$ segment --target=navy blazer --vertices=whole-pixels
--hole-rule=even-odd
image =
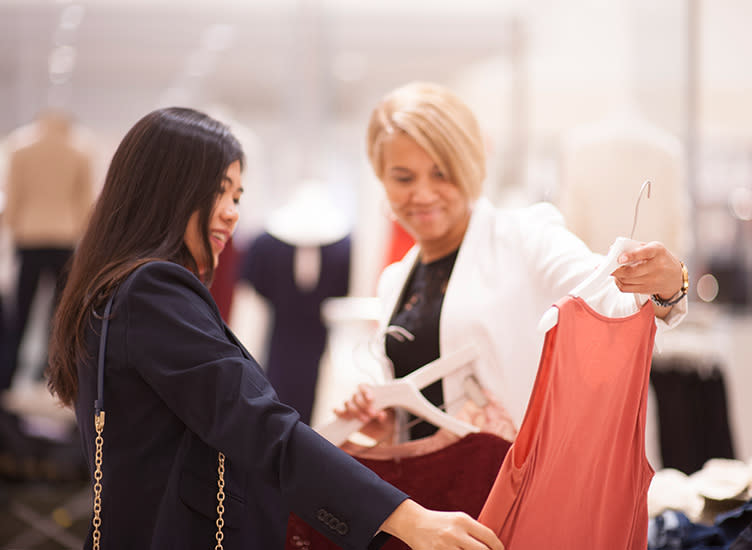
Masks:
[[[271,550],[263,534],[279,508],[261,497],[272,486],[287,507],[344,549],[362,549],[379,543],[372,539],[381,523],[407,496],[303,425],[294,409],[280,403],[259,366],[227,328],[207,288],[189,270],[171,262],[153,262],[139,268],[120,285],[113,305],[106,351],[104,393],[106,417],[104,432],[101,542],[104,549],[203,549],[214,548],[217,512],[217,449],[225,453],[224,549]],[[94,442],[93,405],[96,395],[96,364],[101,316],[91,315],[87,337],[88,360],[78,366],[79,388],[76,411],[89,469],[93,471]],[[91,548],[91,532],[86,547]]]

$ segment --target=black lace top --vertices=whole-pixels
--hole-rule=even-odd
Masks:
[[[456,250],[448,255],[429,263],[417,263],[406,284],[397,307],[390,321],[390,326],[397,326],[409,332],[415,338],[409,339],[395,331],[390,331],[386,338],[386,353],[393,365],[396,378],[404,377],[429,362],[439,358],[439,323],[442,305],[448,283],[457,255]],[[423,395],[433,404],[439,406],[443,404],[443,390],[441,381],[437,381],[422,390]],[[421,422],[410,427],[410,440],[432,435],[438,429],[430,423]],[[411,424],[415,417],[410,415],[408,420]]]

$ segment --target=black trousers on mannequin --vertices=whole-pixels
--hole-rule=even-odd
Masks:
[[[0,373],[5,372],[5,363],[8,356],[8,346],[9,348],[7,325],[6,318],[6,314],[4,306],[3,297],[0,295]]]
[[[58,302],[59,295],[65,283],[66,268],[74,250],[70,248],[17,248],[20,264],[16,288],[16,296],[14,313],[9,324],[8,336],[6,340],[8,349],[7,359],[0,374],[0,389],[8,389],[18,366],[19,351],[27,328],[31,308],[35,297],[39,289],[39,284],[43,274],[50,274],[55,282],[54,305]],[[48,328],[53,312],[52,307],[48,315]],[[42,375],[44,368],[37,374]],[[46,350],[46,340],[44,344]]]

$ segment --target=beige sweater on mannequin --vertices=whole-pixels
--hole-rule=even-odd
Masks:
[[[608,117],[592,125],[578,128],[565,137],[561,151],[560,207],[569,229],[581,238],[593,251],[605,254],[616,237],[629,237],[634,218],[635,207],[641,186],[646,179],[651,181],[651,195],[649,199],[644,195],[640,203],[634,238],[641,241],[660,241],[681,258],[690,252],[691,234],[689,226],[689,195],[684,174],[684,154],[679,140],[668,132],[648,122],[637,114],[625,111]]]
[[[36,124],[36,135],[32,141],[18,147],[10,153],[6,186],[7,200],[3,219],[11,231],[14,244],[19,248],[73,248],[80,237],[93,201],[93,191],[90,154],[74,142],[69,122],[63,114],[49,112],[40,117]]]

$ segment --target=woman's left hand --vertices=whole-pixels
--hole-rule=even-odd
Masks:
[[[621,266],[612,273],[616,281],[617,287],[624,292],[657,295],[662,299],[669,300],[681,290],[683,281],[681,263],[661,242],[653,241],[622,254],[618,259]]]

